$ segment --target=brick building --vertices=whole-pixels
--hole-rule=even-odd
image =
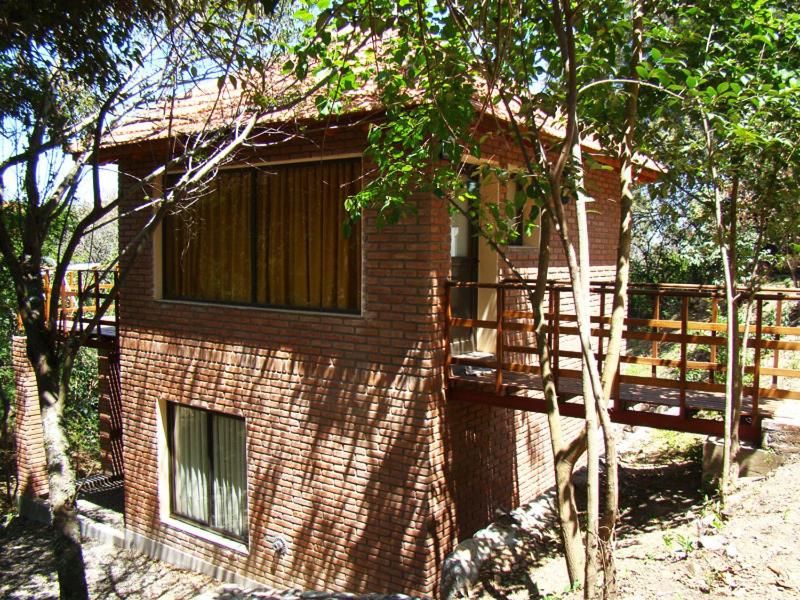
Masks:
[[[276,586],[435,595],[441,562],[454,545],[491,521],[496,513],[529,501],[554,484],[546,421],[542,414],[446,401],[444,283],[450,277],[459,229],[443,200],[432,195],[415,195],[416,214],[395,225],[377,229],[374,214],[364,213],[360,227],[350,238],[341,238],[341,199],[358,186],[365,169],[362,158],[370,114],[362,113],[326,123],[282,124],[292,135],[224,169],[204,197],[186,211],[167,218],[122,284],[118,332],[126,536],[132,546]],[[160,189],[144,189],[135,181],[164,161],[163,138],[115,143],[107,158],[119,163],[121,204],[120,246],[124,247],[143,226],[150,213],[131,210]],[[593,197],[591,258],[596,277],[610,275],[616,257],[619,185],[614,171],[596,169],[587,176]],[[475,277],[484,282],[496,282],[506,274],[492,250],[480,242],[474,246]],[[482,156],[505,166],[520,165],[514,146],[499,134],[487,137]],[[534,239],[507,249],[515,263],[532,273],[537,251]],[[474,306],[480,318],[493,318],[491,291],[481,291]],[[497,182],[482,181],[479,192],[484,199],[507,193]],[[564,274],[562,254],[554,251],[553,275]],[[581,422],[572,419],[564,424],[572,432]],[[475,339],[476,350],[492,341]]]

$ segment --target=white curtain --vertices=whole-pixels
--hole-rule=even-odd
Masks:
[[[246,534],[246,475],[245,452],[245,433],[244,420],[215,415],[212,422],[214,442],[213,456],[214,464],[214,480],[213,485],[214,505],[213,526],[241,537]]]
[[[173,449],[174,453],[174,511],[178,514],[199,521],[207,523],[209,519],[208,492],[208,473],[209,475],[207,412],[176,405],[174,411]]]

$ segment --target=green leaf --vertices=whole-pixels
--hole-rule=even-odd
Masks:
[[[309,23],[314,20],[314,16],[311,12],[304,8],[299,8],[294,14],[293,12],[293,17],[302,21],[305,23]]]

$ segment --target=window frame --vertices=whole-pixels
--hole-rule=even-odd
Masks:
[[[325,314],[348,316],[362,316],[364,307],[364,232],[363,221],[358,233],[359,237],[358,276],[359,281],[357,307],[350,309],[318,306],[314,307],[285,304],[260,303],[254,300],[257,295],[258,275],[258,266],[256,258],[258,241],[257,229],[258,225],[258,217],[256,213],[258,168],[269,167],[277,168],[318,162],[358,161],[363,175],[363,154],[344,154],[333,156],[270,162],[259,162],[223,167],[219,171],[249,171],[251,175],[251,213],[250,218],[251,234],[250,238],[251,272],[251,301],[241,302],[216,299],[212,300],[168,294],[167,280],[168,276],[168,249],[166,218],[160,223],[160,269],[158,287],[161,291],[158,299],[170,302],[193,303],[244,308],[268,309],[293,312]],[[180,176],[184,171],[170,170],[164,176],[164,189],[169,189],[169,179]]]
[[[249,513],[248,509],[247,452],[246,444],[247,434],[246,421],[244,417],[171,401],[167,401],[167,437],[169,492],[169,517],[173,519],[210,532],[225,539],[248,545],[249,541]],[[206,493],[209,510],[209,522],[207,523],[179,514],[175,509],[176,489],[174,439],[175,413],[176,406],[207,413],[206,426],[208,443],[206,449],[209,467]],[[245,435],[245,445],[243,449],[243,457],[245,468],[244,492],[245,496],[244,534],[240,536],[212,525],[214,509],[213,419],[217,416],[241,420]]]

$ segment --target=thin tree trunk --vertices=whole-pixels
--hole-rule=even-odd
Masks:
[[[632,239],[632,216],[634,173],[634,139],[638,109],[639,84],[637,68],[641,60],[643,43],[643,8],[641,0],[636,0],[633,5],[632,54],[629,71],[632,82],[628,85],[628,97],[626,106],[625,127],[621,148],[620,183],[620,221],[614,295],[608,343],[604,359],[602,379],[603,389],[602,398],[606,401],[611,397],[620,359],[624,321],[627,311],[631,243]],[[614,533],[619,511],[618,468],[615,435],[605,404],[599,411],[606,446],[607,470],[605,493],[606,506],[599,526],[600,546],[605,578],[604,597],[610,597],[616,594],[616,572],[613,555]]]
[[[550,211],[543,211],[537,269],[537,282],[533,290],[525,284],[525,291],[534,313],[534,326],[544,394],[548,405],[547,413],[557,490],[558,512],[568,573],[571,584],[579,583],[582,579],[584,560],[584,551],[572,476],[575,465],[586,449],[586,433],[585,429],[567,445],[563,440],[556,388],[552,370],[552,354],[544,329],[544,311],[542,306],[547,286],[550,252],[549,242],[551,234],[552,219]],[[451,199],[449,203],[451,207],[473,222],[477,229],[478,235],[486,241],[520,282],[525,281],[523,276],[496,241],[464,207]]]
[[[69,379],[73,358],[67,357],[60,373],[58,358],[49,352],[41,334],[32,332],[27,326],[27,353],[36,377],[43,431],[43,437],[49,482],[49,500],[52,518],[53,548],[59,582],[60,598],[67,600],[86,600],[88,596],[79,524],[77,516],[75,475],[69,459],[67,440],[62,424],[67,387],[63,383]]]
[[[542,215],[541,224],[536,286],[533,294],[528,293],[534,316],[534,326],[542,386],[547,404],[547,414],[556,483],[558,512],[568,574],[572,586],[582,581],[584,565],[584,551],[572,477],[575,464],[585,448],[585,429],[569,446],[565,445],[561,425],[557,392],[552,369],[552,355],[545,330],[544,299],[547,283],[550,256],[551,218],[550,211]]]
[[[574,142],[572,146],[572,158],[576,171],[576,187],[578,191],[576,202],[576,220],[579,242],[579,267],[581,294],[583,302],[579,307],[576,299],[576,316],[583,312],[583,317],[578,317],[583,355],[583,388],[584,398],[590,398],[596,423],[600,423],[604,441],[606,464],[605,509],[600,523],[599,504],[599,482],[597,482],[598,507],[597,554],[601,559],[604,577],[603,590],[604,598],[616,593],[616,570],[612,546],[613,534],[618,514],[618,470],[615,432],[608,411],[607,403],[593,350],[591,346],[590,295],[590,265],[588,223],[586,208],[588,198],[582,191],[585,187],[584,169],[580,145],[580,137],[576,127]],[[587,416],[587,428],[590,432],[589,425]],[[599,448],[597,464],[599,468]]]
[[[588,361],[585,350],[582,369],[582,388],[585,410],[585,421],[587,433],[587,515],[586,538],[585,598],[593,598],[596,592],[598,551],[599,545],[599,467],[600,449],[598,435],[598,407],[593,386],[590,361],[595,358],[590,345],[589,350],[591,357]],[[573,295],[577,313],[579,303],[584,317],[578,320],[578,327],[581,333],[581,344],[586,340],[590,341],[589,299],[590,295],[590,270],[586,208],[584,195],[579,191],[575,200],[578,237],[579,263],[578,278],[577,282],[573,281]]]
[[[735,267],[729,244],[735,237],[725,235],[725,225],[722,192],[715,189],[715,213],[717,232],[723,265],[725,297],[727,316],[726,332],[727,336],[727,343],[724,426],[722,472],[720,482],[720,491],[724,499],[730,490],[732,466],[735,461],[732,435],[735,428],[738,432],[738,425],[734,420],[736,397],[738,339],[738,313],[735,292]],[[734,180],[731,192],[731,200],[738,192],[738,176],[734,176]],[[731,223],[735,222],[735,212],[731,210]],[[735,208],[733,201],[730,208]]]
[[[738,342],[739,320],[738,308],[739,304],[736,298],[736,287],[738,267],[738,262],[736,245],[737,237],[738,198],[740,183],[739,173],[735,171],[729,200],[730,208],[729,245],[729,263],[727,267],[730,271],[730,278],[731,286],[730,293],[734,297],[735,315],[735,330],[736,334],[733,339],[734,343],[731,349],[734,353],[733,361],[732,406],[730,441],[730,478],[733,482],[738,476],[738,467],[737,458],[739,450],[739,425],[742,409],[742,388],[743,380],[739,371],[740,355],[746,352],[746,345],[739,346]]]
[[[637,67],[641,61],[643,30],[643,10],[641,0],[636,0],[634,4],[633,27],[633,50],[629,72],[632,83],[628,83],[628,98],[626,106],[625,129],[620,151],[620,170],[619,174],[621,194],[620,201],[620,221],[613,305],[608,343],[604,359],[603,372],[603,396],[607,399],[611,396],[620,356],[622,343],[622,336],[627,308],[632,230],[632,217],[634,170],[634,138],[638,108],[639,85]]]

